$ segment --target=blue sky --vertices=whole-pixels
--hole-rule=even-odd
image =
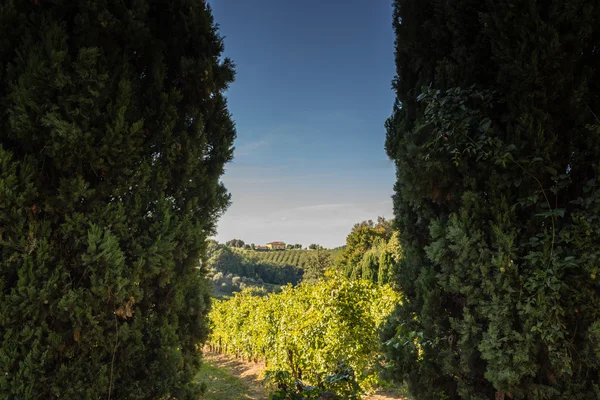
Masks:
[[[384,122],[391,112],[394,96],[390,86],[394,71],[392,16],[391,0],[210,0],[215,18],[225,39],[225,52],[236,64],[236,81],[227,93],[230,110],[236,123],[238,136],[233,162],[227,165],[223,181],[232,195],[232,204],[219,222],[217,240],[224,241],[234,238],[257,244],[278,240],[306,245],[312,243],[332,247],[344,244],[346,236],[355,223],[380,216],[392,217],[392,194],[395,174],[393,163],[387,159],[384,149],[385,133]]]

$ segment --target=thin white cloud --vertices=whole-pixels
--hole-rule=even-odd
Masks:
[[[244,143],[236,147],[234,151],[234,156],[243,157],[251,154],[262,148],[266,147],[271,144],[272,138],[267,136],[251,142]]]
[[[247,142],[242,142],[238,145],[236,145],[234,152],[234,157],[244,157],[258,153],[261,150],[286,143],[286,141],[293,137],[289,132],[293,131],[296,125],[288,124],[283,124],[270,129],[261,136],[254,140]],[[248,134],[252,134],[252,132],[247,132]]]
[[[248,178],[230,177],[224,176],[222,180],[225,184],[232,183],[258,184],[281,182],[283,178],[254,178],[250,177]]]
[[[293,208],[285,211],[322,211],[333,210],[343,208],[353,207],[355,204],[347,203],[340,203],[336,204],[322,204],[306,206],[298,207]]]

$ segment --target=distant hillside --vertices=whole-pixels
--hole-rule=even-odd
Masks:
[[[261,252],[245,251],[226,246],[221,246],[212,253],[208,263],[215,293],[218,297],[228,296],[247,287],[260,287],[272,291],[277,291],[281,286],[290,283],[295,286],[302,278],[302,269],[293,265],[279,264],[262,259],[259,255],[266,254]]]
[[[263,288],[269,291],[278,291],[280,287],[288,284],[297,285],[301,280],[304,267],[310,257],[317,250],[279,250],[265,251],[245,250],[224,245],[220,245],[213,251],[208,263],[213,284],[214,292],[217,297],[226,297],[247,287]],[[331,250],[323,249],[319,252],[329,252],[334,260],[343,250],[339,249]]]
[[[282,266],[293,266],[302,269],[304,268],[308,259],[318,250],[305,250],[299,249],[263,251],[232,249],[245,257],[256,260],[256,262]],[[332,250],[328,249],[322,249],[317,251],[330,253],[334,263],[343,250],[342,248],[337,248]]]

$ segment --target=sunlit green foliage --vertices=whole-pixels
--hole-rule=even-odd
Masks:
[[[352,274],[353,269],[360,268],[364,255],[374,246],[378,245],[382,241],[387,242],[391,235],[391,231],[389,228],[389,222],[382,219],[376,224],[371,221],[365,221],[354,226],[351,232],[346,239],[346,246],[336,263],[348,274]],[[360,278],[360,273],[356,274]]]
[[[399,302],[399,295],[388,286],[377,286],[366,280],[349,280],[340,276],[330,276],[327,280],[312,284],[305,284],[295,287],[287,286],[281,293],[257,295],[247,291],[236,293],[234,298],[224,301],[216,301],[209,316],[212,322],[211,346],[218,350],[251,359],[266,359],[269,369],[288,371],[294,378],[317,386],[324,377],[334,371],[342,361],[355,371],[357,381],[365,388],[369,388],[376,382],[377,376],[379,339],[380,327],[392,310]]]

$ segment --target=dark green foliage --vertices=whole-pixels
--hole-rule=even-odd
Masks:
[[[397,264],[394,260],[392,253],[385,251],[387,252],[382,252],[379,256],[377,268],[378,268],[377,277],[377,281],[379,285],[382,285],[391,282],[393,279],[394,270]]]
[[[600,4],[596,1],[571,0],[525,1],[499,0],[395,0],[395,13],[397,78],[394,82],[397,98],[392,117],[388,120],[386,150],[398,167],[394,208],[405,254],[396,278],[406,300],[387,331],[390,361],[397,378],[406,379],[418,399],[597,399],[600,395],[598,328],[600,321],[600,286],[596,276],[600,263],[600,196],[597,177],[600,165]]]
[[[227,242],[226,243],[227,246],[238,248],[242,248],[245,246],[245,242],[242,240],[238,239],[234,239]]]
[[[216,218],[226,207],[230,198],[218,180],[231,157],[235,131],[223,95],[234,74],[231,61],[221,58],[223,47],[207,5],[201,0],[145,1],[128,2],[101,0],[61,1],[8,1],[0,3],[0,399],[198,399],[198,387],[192,380],[200,361],[199,347],[207,336],[206,314],[209,306],[209,288],[203,271],[197,268],[199,259],[204,257],[207,237],[214,232]]]
[[[282,290],[282,285],[267,283],[259,278],[253,278],[244,276],[234,275],[230,273],[215,272],[213,271],[211,278],[213,289],[212,296],[216,298],[227,298],[232,296],[236,293],[248,288],[267,293],[278,292]]]
[[[361,268],[362,272],[361,276],[363,280],[364,279],[369,280],[373,282],[379,282],[378,276],[379,268],[379,255],[373,250],[369,250],[363,257],[360,265],[356,266],[356,268]]]
[[[205,250],[206,259],[210,259],[216,252],[218,250],[223,246],[216,241],[212,239],[208,239],[207,241],[206,239],[206,252]]]

